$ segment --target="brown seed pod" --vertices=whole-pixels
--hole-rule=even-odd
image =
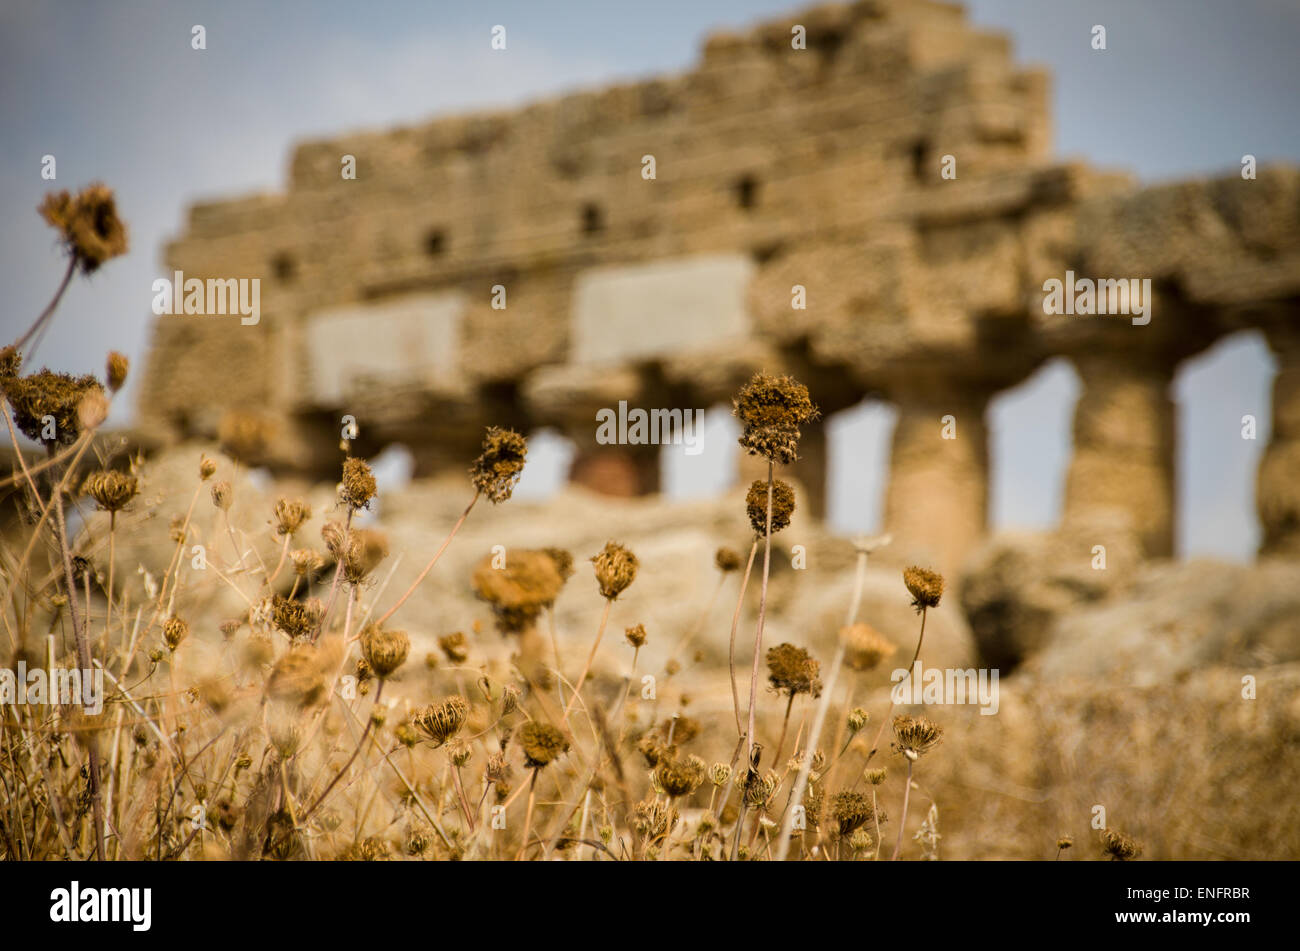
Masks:
[[[904,584],[913,597],[912,605],[918,613],[928,608],[934,608],[938,606],[944,590],[944,579],[940,573],[915,566],[910,566],[903,571]]]
[[[785,480],[775,479],[772,486],[772,503],[771,530],[773,535],[789,526],[795,506],[795,494],[793,489]],[[765,480],[756,480],[751,484],[746,497],[746,510],[753,531],[761,539],[766,533],[768,484]]]
[[[807,388],[791,377],[758,373],[742,387],[733,402],[733,414],[743,423],[739,443],[748,453],[765,457],[775,462],[788,464],[796,460],[801,425],[818,418],[819,412],[810,400]]]
[[[364,460],[354,457],[349,457],[344,460],[341,487],[339,494],[340,501],[355,510],[368,507],[370,501],[377,493],[377,483],[368,464]]]
[[[124,508],[138,492],[139,487],[137,477],[115,470],[104,470],[89,474],[83,482],[81,492],[91,497],[100,509],[114,513]]]
[[[569,750],[569,744],[560,730],[552,725],[533,720],[525,724],[519,731],[519,737],[524,753],[526,765],[531,768],[541,769]]]
[[[818,676],[820,664],[810,656],[807,650],[788,643],[783,643],[767,650],[766,660],[769,670],[769,681],[775,689],[792,697],[801,693],[810,693],[813,698],[819,697],[823,686]]]
[[[511,430],[493,426],[487,429],[481,454],[474,462],[469,471],[472,485],[495,504],[509,499],[523,471],[527,453],[527,445],[525,437]]]
[[[636,556],[621,544],[611,541],[606,543],[602,551],[591,559],[593,564],[601,595],[610,600],[615,600],[635,579],[639,566]]]
[[[88,274],[98,269],[104,262],[127,252],[129,241],[126,227],[118,216],[113,191],[100,183],[93,183],[75,196],[66,191],[47,194],[38,210],[47,223],[60,232],[63,243],[81,271]]]
[[[398,630],[385,630],[372,623],[364,628],[360,637],[361,649],[364,657],[376,675],[382,679],[391,675],[406,661],[410,648],[410,638],[405,632]]]

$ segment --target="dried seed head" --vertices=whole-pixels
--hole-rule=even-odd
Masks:
[[[893,725],[894,738],[893,747],[895,751],[914,761],[920,756],[931,750],[941,742],[943,731],[942,727],[923,716],[915,717],[900,714],[894,718]]]
[[[629,644],[638,649],[644,645],[647,640],[647,635],[643,624],[638,624],[634,626],[627,628],[625,632],[625,637]]]
[[[764,811],[774,796],[779,785],[778,777],[771,770],[760,776],[756,770],[752,769],[747,771],[743,785],[743,798],[746,806]]]
[[[217,468],[216,463],[205,456],[201,456],[199,468],[199,473],[201,481],[206,481],[212,477],[215,473]]]
[[[533,720],[525,724],[519,731],[520,742],[523,749],[526,765],[531,768],[538,769],[546,766],[569,749],[569,744],[560,730],[552,725]]]
[[[819,662],[813,659],[806,650],[787,643],[783,643],[768,650],[766,657],[769,673],[769,681],[776,690],[785,692],[792,697],[801,693],[810,693],[813,698],[819,697],[822,689],[822,683],[819,678]]]
[[[233,490],[231,485],[228,481],[222,480],[212,484],[211,495],[214,505],[219,509],[223,511],[228,512],[232,505],[233,501]]]
[[[319,600],[299,601],[276,594],[272,599],[270,617],[271,622],[292,639],[308,636],[313,633],[319,624],[323,613],[323,607]]]
[[[14,422],[18,429],[32,441],[48,445],[52,443],[67,446],[75,442],[83,431],[99,424],[94,418],[98,411],[83,413],[83,403],[90,396],[103,397],[103,387],[95,377],[88,375],[77,377],[44,369],[24,377],[16,376],[19,358],[11,347],[5,352],[4,372],[0,374],[0,393],[6,398],[13,410]],[[107,402],[93,401],[103,409]],[[95,409],[87,402],[84,407],[88,411]]]
[[[871,851],[874,847],[875,841],[871,833],[866,828],[860,828],[849,837],[849,847],[856,853],[863,853]]]
[[[344,580],[353,585],[358,585],[386,558],[389,552],[387,537],[381,532],[371,529],[355,528],[350,531],[346,552],[344,555],[342,576]]]
[[[174,652],[189,634],[189,625],[185,620],[173,614],[163,624],[163,637],[169,651]]]
[[[368,508],[370,500],[374,497],[377,491],[376,481],[369,466],[364,460],[350,456],[344,460],[342,481],[339,493],[340,501],[356,510],[363,508]]]
[[[430,705],[417,712],[412,718],[412,724],[437,747],[441,746],[458,733],[465,723],[470,709],[468,701],[460,695],[454,695],[439,703]]]
[[[242,619],[232,618],[221,622],[218,627],[225,640],[230,640],[243,624]]]
[[[302,500],[291,500],[281,497],[276,503],[273,513],[277,536],[293,536],[307,519],[311,519],[311,506]]]
[[[715,554],[715,565],[722,573],[731,573],[739,570],[742,564],[742,558],[740,554],[733,549],[726,547],[719,547]]]
[[[621,544],[611,541],[606,543],[602,551],[591,559],[602,596],[610,600],[615,600],[635,579],[639,565],[637,558],[633,553]]]
[[[472,751],[469,745],[459,741],[452,744],[448,750],[448,754],[451,761],[456,767],[463,767],[470,760]]]
[[[452,663],[461,664],[468,658],[469,653],[467,639],[463,632],[458,631],[447,635],[439,636],[438,643],[440,648]]]
[[[61,239],[66,249],[83,273],[92,273],[108,260],[125,253],[129,247],[127,228],[118,216],[113,191],[100,183],[94,183],[73,196],[66,191],[48,193],[38,210],[47,223],[61,233]]]
[[[816,419],[819,414],[809,397],[807,388],[790,377],[758,373],[742,387],[734,401],[733,414],[743,423],[739,443],[748,453],[765,457],[776,462],[788,464],[796,460],[801,425]]]
[[[527,453],[526,438],[511,430],[493,426],[487,429],[481,454],[474,462],[470,469],[471,482],[477,491],[483,493],[495,504],[509,499],[523,471]]]
[[[897,650],[896,646],[868,624],[860,622],[839,629],[840,642],[844,650],[844,663],[850,669],[863,672],[873,669]]]
[[[855,734],[861,731],[866,725],[869,720],[869,713],[862,708],[856,707],[847,715],[847,725],[851,733]]]
[[[694,754],[681,759],[674,754],[672,757],[662,758],[654,771],[654,779],[668,797],[677,798],[692,794],[704,782],[707,768],[705,762]]]
[[[846,837],[876,817],[871,796],[849,790],[836,793],[830,798],[830,817],[837,823],[839,836]]]
[[[102,390],[90,390],[83,395],[77,406],[77,420],[82,431],[92,431],[98,428],[108,416],[109,408],[109,402]]]
[[[127,378],[129,370],[129,359],[123,354],[117,351],[113,351],[108,355],[106,367],[106,378],[109,390],[115,393],[123,386]]]
[[[372,623],[363,628],[360,638],[362,654],[376,675],[382,679],[391,675],[406,661],[410,648],[410,638],[404,631],[382,629],[377,625]]]
[[[729,764],[719,762],[715,762],[709,769],[709,778],[713,785],[717,787],[722,787],[730,780],[732,769]]]
[[[299,645],[281,656],[273,666],[267,681],[266,692],[270,698],[304,709],[314,705],[327,695],[327,681],[322,670],[323,662],[317,649],[307,645]]]
[[[289,556],[295,575],[300,578],[307,578],[316,574],[324,566],[324,556],[315,550],[303,548],[290,551]]]
[[[1057,845],[1058,851],[1065,851],[1073,846],[1073,837],[1068,835],[1063,835],[1057,839]]]
[[[501,633],[518,633],[530,627],[543,609],[554,603],[564,584],[564,578],[554,558],[544,551],[520,550],[510,552],[505,567],[494,567],[494,556],[485,556],[474,569],[472,584],[476,595],[491,606]]]
[[[774,535],[789,525],[795,506],[795,496],[793,488],[786,481],[775,479],[772,486],[772,503],[771,530]],[[747,514],[752,528],[756,535],[761,538],[765,536],[766,531],[768,484],[765,480],[756,480],[751,485],[746,497]]]
[[[870,768],[864,770],[863,777],[870,785],[877,786],[881,785],[886,781],[888,773],[887,768]]]
[[[574,572],[574,561],[572,553],[567,550],[553,547],[549,547],[541,550],[552,559],[563,580],[567,582]]]
[[[944,579],[940,573],[914,566],[905,569],[903,573],[904,583],[913,597],[912,605],[918,613],[928,608],[934,608],[938,606],[944,590]]]
[[[1101,831],[1100,836],[1103,855],[1109,856],[1112,861],[1128,861],[1138,857],[1143,851],[1142,843],[1116,830],[1106,829]]]
[[[138,481],[135,476],[115,470],[104,470],[89,474],[83,482],[81,492],[91,497],[102,511],[119,512],[138,493]]]

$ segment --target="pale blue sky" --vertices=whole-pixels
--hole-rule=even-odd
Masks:
[[[292,144],[306,137],[414,121],[485,105],[516,104],[578,87],[690,68],[707,31],[789,12],[802,5],[781,0],[659,0],[650,4],[595,2],[401,2],[218,0],[190,3],[137,0],[100,4],[4,0],[0,15],[0,279],[8,291],[0,338],[13,339],[43,305],[61,275],[57,249],[33,210],[50,184],[39,179],[41,156],[55,154],[60,188],[101,179],[113,185],[132,230],[133,254],[74,286],[36,359],[65,369],[98,372],[108,349],[123,349],[139,363],[146,346],[151,290],[163,241],[180,230],[185,209],[193,200],[281,188]],[[1300,160],[1300,128],[1294,103],[1300,77],[1300,7],[1291,0],[972,0],[967,7],[975,24],[1010,32],[1020,61],[1051,66],[1057,154],[1130,170],[1149,181],[1233,171],[1245,151],[1265,162]],[[1250,502],[1256,446],[1227,445],[1216,412],[1226,419],[1249,405],[1266,421],[1269,364],[1257,342],[1237,343],[1187,385],[1188,437],[1181,446],[1182,540],[1188,550],[1242,557],[1252,549],[1257,531]],[[1059,368],[1021,398],[1002,401],[1009,422],[993,446],[997,474],[991,502],[996,524],[1051,524],[1065,446],[1012,437],[1059,419],[1069,396],[1069,373]],[[888,444],[888,413],[878,408],[838,424],[851,437],[835,465],[879,472],[880,451]],[[842,474],[832,476],[833,523],[847,530],[867,526],[877,517],[879,486],[842,486]],[[717,481],[692,460],[698,472],[668,477],[677,492],[699,491]],[[488,50],[488,31],[497,22],[508,26],[509,48],[504,56]],[[1108,51],[1092,52],[1088,34],[1096,22],[1108,27]],[[190,50],[190,27],[206,26],[208,50]]]

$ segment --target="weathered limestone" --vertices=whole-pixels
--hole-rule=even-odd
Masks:
[[[287,192],[196,206],[165,262],[191,276],[263,279],[261,324],[245,328],[232,318],[161,316],[140,390],[140,426],[159,437],[213,436],[225,411],[254,409],[282,424],[275,465],[330,479],[337,463],[332,434],[344,414],[356,416],[368,453],[398,440],[412,448],[420,475],[464,468],[485,424],[557,428],[575,440],[574,481],[615,494],[655,492],[659,484],[659,446],[598,445],[594,413],[614,406],[697,409],[724,403],[754,370],[795,373],[827,414],[885,392],[901,406],[886,519],[924,557],[953,571],[984,529],[987,482],[982,413],[987,395],[1017,383],[1053,354],[1075,359],[1085,380],[1064,517],[1073,528],[1128,523],[1150,555],[1171,553],[1173,419],[1165,384],[1179,361],[1242,327],[1284,328],[1300,322],[1300,170],[1289,168],[1139,189],[1123,174],[1050,160],[1047,75],[1017,66],[1005,37],[972,29],[958,5],[923,0],[818,5],[707,41],[692,71],[536,103],[519,110],[444,118],[418,126],[305,143],[295,149]],[[1258,483],[1266,552],[1295,551],[1300,520],[1297,388],[1290,370],[1277,381],[1278,419]],[[1044,313],[1043,282],[1071,271],[1090,280],[1150,279],[1157,292],[1151,324]],[[805,512],[823,513],[826,450],[819,423],[805,431],[802,460],[791,468]],[[341,155],[357,157],[356,180],[340,177]],[[941,418],[956,416],[957,439],[940,440]],[[790,47],[793,25],[807,28],[807,49]],[[1274,342],[1288,367],[1291,344]],[[957,178],[941,174],[951,156]]]
[[[893,534],[899,554],[955,577],[969,552],[984,537],[987,517],[988,477],[987,433],[984,418],[987,396],[946,388],[937,379],[924,386],[909,386],[895,393],[899,413],[893,437],[884,517],[886,530]]]
[[[1256,503],[1263,529],[1261,554],[1300,556],[1300,327],[1269,333],[1269,340],[1278,363],[1273,389],[1271,437],[1258,472]]]
[[[1076,408],[1073,455],[1066,483],[1064,521],[1071,528],[1113,523],[1118,514],[1128,528],[1137,533],[1147,556],[1172,555],[1174,504],[1174,436],[1175,408],[1170,395],[1173,367],[1138,355],[1105,353],[1074,358],[1083,386]],[[1097,537],[1095,544],[1106,545],[1106,538]]]

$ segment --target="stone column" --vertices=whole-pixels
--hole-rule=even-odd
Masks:
[[[660,488],[660,459],[662,446],[619,446],[602,446],[586,452],[581,451],[574,457],[569,474],[570,482],[604,495],[630,497],[657,493]]]
[[[1269,338],[1278,366],[1273,388],[1271,438],[1263,456],[1257,476],[1256,503],[1263,532],[1260,554],[1273,555],[1300,556],[1300,331],[1270,333]]]
[[[1101,353],[1074,358],[1083,386],[1075,411],[1073,456],[1067,479],[1063,521],[1066,527],[1086,532],[1090,526],[1107,526],[1107,532],[1118,526],[1133,531],[1147,556],[1167,557],[1173,554],[1175,408],[1169,392],[1174,368],[1171,362],[1130,353]]]
[[[926,386],[914,385],[892,391],[899,415],[893,438],[885,506],[885,529],[894,536],[891,548],[902,558],[938,570],[953,579],[957,576],[967,555],[986,533],[988,486],[988,459],[985,414],[989,393],[936,384]]]

